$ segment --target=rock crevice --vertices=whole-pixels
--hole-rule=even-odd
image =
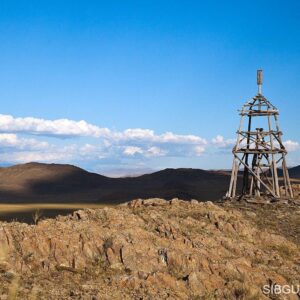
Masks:
[[[249,217],[236,209],[195,200],[188,202],[177,199],[170,201],[162,199],[138,199],[116,207],[93,210],[89,209],[75,212],[73,215],[40,221],[36,226],[18,223],[0,223],[0,288],[1,300],[8,294],[14,279],[18,278],[17,293],[21,299],[30,299],[33,291],[43,299],[93,299],[143,299],[199,299],[196,297],[212,297],[209,299],[269,299],[262,292],[262,287],[270,281],[280,284],[295,284],[300,281],[299,245],[279,234],[272,231],[259,229],[255,223],[253,214]],[[297,299],[290,295],[290,299]]]

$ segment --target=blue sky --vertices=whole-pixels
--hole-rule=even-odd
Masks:
[[[227,168],[231,167],[231,148],[239,120],[237,110],[248,99],[256,94],[256,68],[264,69],[263,93],[280,111],[280,123],[289,151],[288,165],[300,165],[299,132],[300,90],[300,1],[84,1],[0,1],[0,97],[1,101],[0,134],[0,161],[2,165],[34,161],[73,163],[93,171],[113,175],[131,174],[168,167]]]

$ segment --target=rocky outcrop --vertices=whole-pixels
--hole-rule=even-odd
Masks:
[[[138,199],[119,206],[94,210],[88,209],[74,212],[73,215],[40,221],[36,226],[19,223],[0,223],[0,295],[0,299],[169,299],[268,299],[268,295],[262,293],[263,286],[271,283],[283,285],[300,284],[300,264],[299,245],[274,232],[259,229],[253,220],[253,213],[247,218],[245,214],[231,208],[218,206],[210,202],[199,202],[195,200],[188,202],[177,199],[170,201],[159,199]],[[298,299],[296,295],[289,294],[285,299]]]

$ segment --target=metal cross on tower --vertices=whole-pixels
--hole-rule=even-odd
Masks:
[[[226,197],[231,198],[247,196],[252,197],[268,196],[278,198],[282,197],[283,189],[280,189],[280,183],[283,183],[285,196],[293,198],[293,193],[290,181],[285,157],[287,152],[281,140],[282,133],[279,128],[278,117],[279,113],[278,109],[269,102],[262,94],[262,70],[257,70],[257,76],[258,94],[253,98],[244,104],[240,113],[241,118],[239,128],[237,132],[237,140],[232,152],[234,156],[232,170],[230,185]],[[237,196],[238,176],[242,174],[242,187],[241,192]],[[282,179],[279,179],[278,168],[281,164],[282,170]],[[243,123],[246,118],[246,124]],[[240,168],[242,172],[239,172]]]

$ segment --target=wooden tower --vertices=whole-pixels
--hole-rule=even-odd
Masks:
[[[293,193],[290,181],[285,157],[287,152],[282,142],[282,133],[279,128],[278,117],[279,113],[278,109],[269,102],[262,94],[262,70],[257,70],[257,76],[258,94],[253,98],[244,104],[240,112],[241,119],[239,128],[237,132],[237,140],[232,152],[234,156],[230,184],[226,197],[231,199],[239,197],[259,197],[264,196],[278,198],[284,196],[293,198]],[[238,186],[238,180],[242,182],[242,187],[241,192],[237,192]],[[280,189],[280,182],[285,187]],[[278,167],[282,167],[278,175]]]

